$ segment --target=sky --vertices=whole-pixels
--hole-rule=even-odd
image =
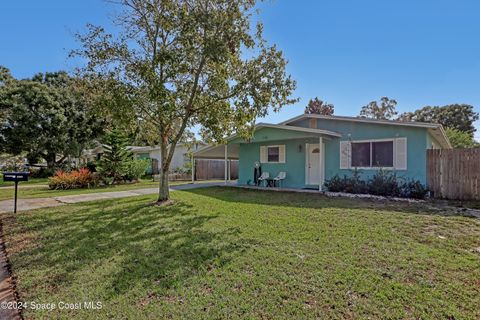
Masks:
[[[270,113],[262,122],[279,122],[303,113],[305,106],[310,98],[317,97],[335,105],[335,115],[357,116],[362,106],[383,96],[398,100],[398,112],[412,111],[427,105],[444,105],[454,103],[465,103],[473,105],[476,111],[480,113],[480,0],[408,0],[396,1],[374,0],[295,0],[267,0],[259,6],[260,12],[257,18],[264,23],[265,37],[270,44],[276,43],[289,61],[287,70],[297,82],[297,89],[294,96],[301,100],[294,105],[284,107],[279,113]],[[75,32],[83,32],[87,23],[110,27],[115,8],[112,4],[101,0],[20,0],[0,2],[0,64],[10,69],[16,78],[27,78],[38,72],[65,70],[70,71],[77,63],[67,58],[68,52],[78,46],[74,37]],[[476,138],[480,140],[480,122],[476,122]]]

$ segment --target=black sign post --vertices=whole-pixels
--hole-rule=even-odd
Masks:
[[[21,181],[28,181],[28,177],[29,173],[27,172],[3,172],[3,181],[8,182],[6,181],[11,181],[15,182],[15,186],[14,207],[14,213],[16,213],[17,209],[17,202],[18,182]]]

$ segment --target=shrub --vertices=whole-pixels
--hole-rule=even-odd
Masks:
[[[337,175],[326,181],[325,185],[328,190],[334,192],[341,192],[358,194],[361,193],[368,193],[366,182],[360,179],[359,171],[355,170],[350,178],[345,175],[342,179]]]
[[[335,176],[328,180],[326,180],[324,184],[328,191],[335,192],[345,192],[346,186],[346,177],[345,175],[343,179],[336,175]]]
[[[346,184],[345,192],[350,193],[359,194],[364,193],[368,193],[367,186],[367,185],[360,177],[360,171],[356,169],[355,168],[352,172],[352,176],[350,177],[344,177]]]
[[[344,176],[342,179],[337,175],[326,181],[325,186],[330,192],[342,192],[358,194],[362,193],[366,193],[374,195],[412,198],[421,199],[425,198],[428,192],[427,188],[418,180],[410,180],[405,182],[398,178],[395,173],[387,172],[383,170],[379,170],[372,178],[367,181],[361,180],[358,170],[354,170],[351,177]]]
[[[67,172],[60,170],[56,172],[55,176],[49,178],[49,189],[60,189],[64,190],[68,189],[83,188],[94,186],[96,185],[98,181],[97,177],[93,174],[88,170],[88,169],[84,168],[79,170],[74,170],[70,172]]]
[[[150,164],[150,161],[146,159],[137,159],[135,160],[127,161],[124,165],[124,171],[123,169],[124,174],[123,178],[130,181],[134,180],[138,180],[139,178],[145,174]]]
[[[379,171],[375,173],[373,177],[367,183],[368,192],[369,194],[385,196],[392,196],[397,197],[402,195],[401,188],[401,184],[397,178],[395,173],[389,173],[383,170],[379,170]]]
[[[406,182],[405,182],[402,187],[402,196],[405,197],[419,199],[423,199],[427,196],[428,192],[428,189],[422,184],[417,180],[410,180]]]

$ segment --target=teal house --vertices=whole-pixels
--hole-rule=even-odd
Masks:
[[[441,125],[429,123],[393,121],[339,116],[327,116],[311,114],[303,114],[278,124],[260,123],[256,125],[253,137],[248,142],[237,135],[227,138],[227,145],[208,146],[195,152],[194,158],[225,159],[226,162],[233,159],[239,160],[239,185],[254,185],[259,168],[271,178],[282,176],[281,187],[298,189],[313,188],[321,190],[325,181],[335,176],[351,175],[354,168],[358,170],[365,180],[380,169],[393,171],[400,177],[417,180],[426,185],[426,149],[452,148]]]

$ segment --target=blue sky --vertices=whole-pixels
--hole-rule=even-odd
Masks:
[[[454,0],[422,0],[384,1],[377,0],[351,1],[331,0],[305,1],[277,0],[262,3],[260,17],[265,25],[265,35],[268,41],[279,46],[289,61],[288,70],[297,82],[296,97],[302,98],[296,105],[285,107],[279,114],[272,114],[262,121],[278,122],[302,113],[308,99],[317,96],[335,105],[335,113],[339,115],[357,115],[362,106],[383,96],[396,98],[399,112],[415,110],[426,105],[441,105],[458,102],[472,104],[480,113],[480,1]],[[110,26],[111,5],[101,0],[88,0],[76,1],[54,0],[45,1],[26,0],[22,1],[3,1],[0,5],[0,64],[10,68],[15,76],[21,78],[30,76],[41,71],[70,70],[75,64],[67,59],[68,51],[76,46],[72,33],[84,30],[86,22]],[[476,135],[480,140],[480,130]]]

